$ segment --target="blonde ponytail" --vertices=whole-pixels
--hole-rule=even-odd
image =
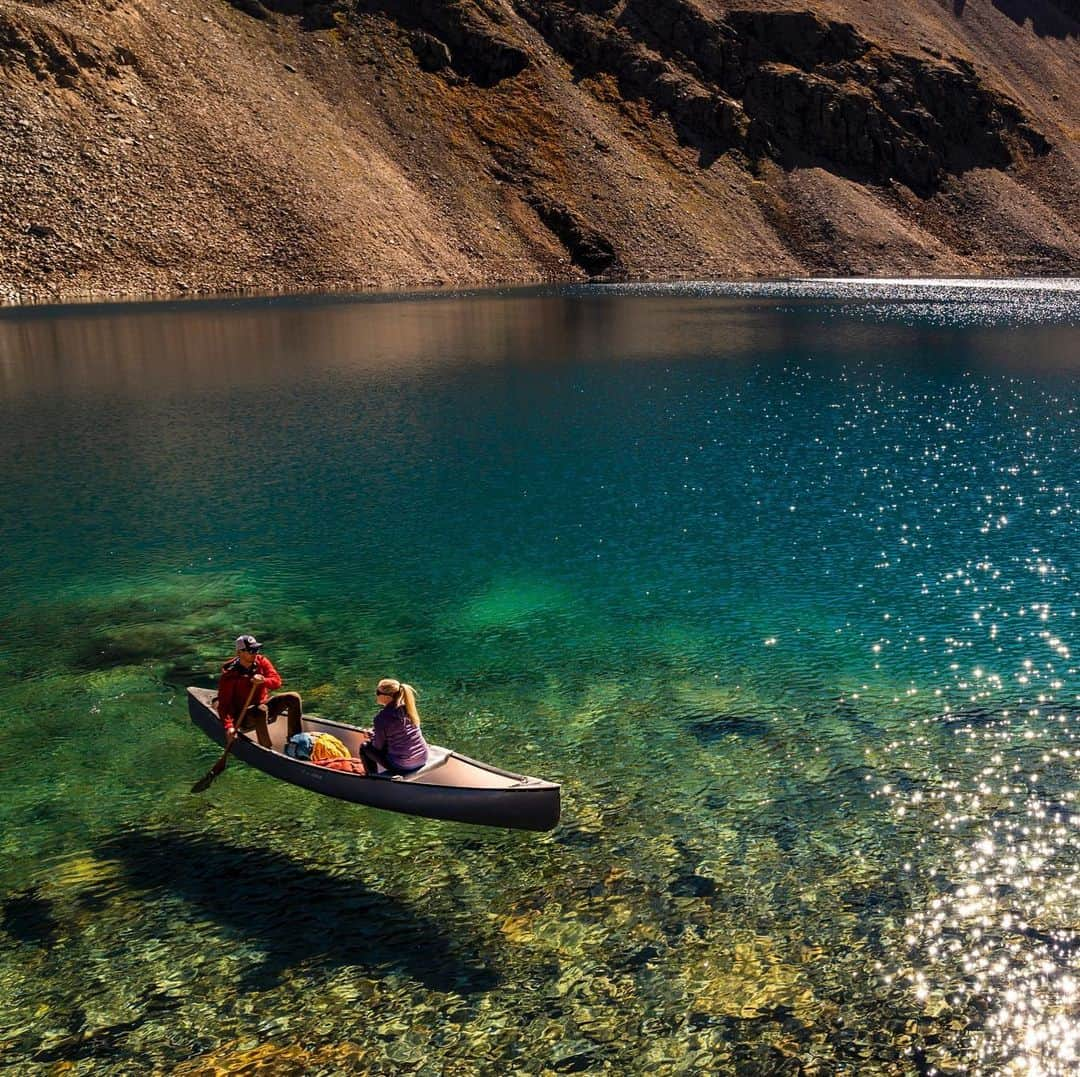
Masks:
[[[420,727],[420,717],[416,703],[416,694],[414,689],[409,684],[401,683],[400,690],[399,700],[403,700],[406,711],[410,720],[414,726]]]

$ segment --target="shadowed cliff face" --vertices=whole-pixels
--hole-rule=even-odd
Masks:
[[[767,157],[787,167],[817,163],[864,183],[897,180],[925,194],[938,187],[944,175],[974,168],[1005,168],[1021,157],[1047,153],[1051,145],[1012,100],[983,83],[970,62],[958,57],[919,57],[875,46],[849,24],[826,19],[810,10],[733,11],[712,19],[687,0],[515,0],[512,7],[571,68],[575,82],[612,75],[623,98],[641,100],[670,120],[680,140],[698,150],[703,168],[727,151],[739,150],[755,161]],[[360,0],[353,5],[293,0],[232,0],[239,9],[261,15],[270,10],[298,14],[307,27],[333,26],[361,13],[382,15],[411,32],[411,44],[422,67],[489,87],[521,73],[529,64],[527,45],[513,29],[507,7],[492,0]]]
[[[356,0],[352,3],[338,0],[230,0],[234,7],[258,18],[268,18],[272,12],[299,16],[305,29],[333,29],[360,15],[383,15],[412,33],[411,42],[418,59],[427,71],[449,69],[483,86],[490,86],[521,71],[528,63],[528,53],[513,39],[503,7],[492,0]]]
[[[848,24],[823,19],[811,11],[739,11],[711,21],[685,0],[632,0],[611,6],[522,0],[516,6],[573,67],[577,79],[608,73],[616,78],[624,96],[644,98],[654,110],[668,113],[680,138],[700,151],[703,166],[728,150],[741,150],[753,159],[770,158],[787,167],[817,163],[863,182],[898,180],[925,194],[937,187],[945,174],[980,167],[1005,168],[1020,156],[1047,153],[1049,144],[1012,101],[983,84],[968,61],[925,59],[875,47]]]
[[[0,0],[0,169],[15,197],[0,203],[0,298],[401,285],[614,276],[1077,272],[1076,190],[1080,179],[1080,121],[1073,87],[1080,51],[1074,0],[1025,5],[989,0],[869,8],[859,0],[747,0],[734,10],[714,0],[192,0],[181,7],[162,0]]]

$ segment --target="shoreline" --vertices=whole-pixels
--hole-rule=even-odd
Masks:
[[[193,304],[223,304],[252,301],[281,302],[324,299],[330,302],[373,302],[430,299],[454,299],[511,291],[523,293],[593,286],[631,289],[701,285],[737,289],[767,286],[821,286],[960,287],[987,288],[998,285],[1039,290],[1080,290],[1080,272],[1055,274],[983,275],[803,275],[643,276],[595,277],[535,276],[491,281],[427,283],[404,280],[396,283],[321,285],[315,282],[280,289],[191,287],[162,291],[116,290],[93,290],[56,293],[32,292],[12,300],[6,294],[0,295],[0,318],[27,312],[46,314],[60,309],[84,312],[99,307],[139,306],[153,308]]]
[[[0,205],[0,305],[160,301],[230,295],[496,287],[597,280],[758,279],[780,276],[1032,275],[1080,273],[1075,207],[1080,161],[1071,91],[1076,67],[1076,26],[1066,18],[1027,29],[995,8],[928,8],[918,16],[841,0],[828,9],[794,16],[768,0],[746,12],[651,19],[605,9],[585,16],[569,5],[513,7],[496,19],[482,4],[433,2],[417,12],[344,10],[324,20],[329,4],[238,2],[108,8],[66,0],[7,5],[3,35],[11,58],[0,74],[0,161],[13,196]]]

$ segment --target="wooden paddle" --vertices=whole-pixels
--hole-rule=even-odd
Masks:
[[[194,784],[191,789],[191,793],[200,793],[208,789],[219,774],[225,769],[229,755],[239,736],[239,731],[237,727],[232,740],[229,743],[220,757],[207,773]],[[237,726],[245,714],[259,684],[254,679],[246,700],[237,717]]]

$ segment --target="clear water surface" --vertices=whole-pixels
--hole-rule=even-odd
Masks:
[[[410,1072],[1069,1073],[1077,1068],[1080,943],[1077,622],[1080,290],[1072,282],[896,282],[599,287],[368,299],[325,298],[0,311],[0,998],[0,1059],[20,1072]],[[187,792],[217,752],[186,720],[184,685],[211,683],[237,632],[253,631],[312,711],[366,721],[381,675],[416,684],[429,737],[482,759],[563,782],[564,820],[550,835],[523,834],[401,817],[323,799],[235,765],[201,798]]]

